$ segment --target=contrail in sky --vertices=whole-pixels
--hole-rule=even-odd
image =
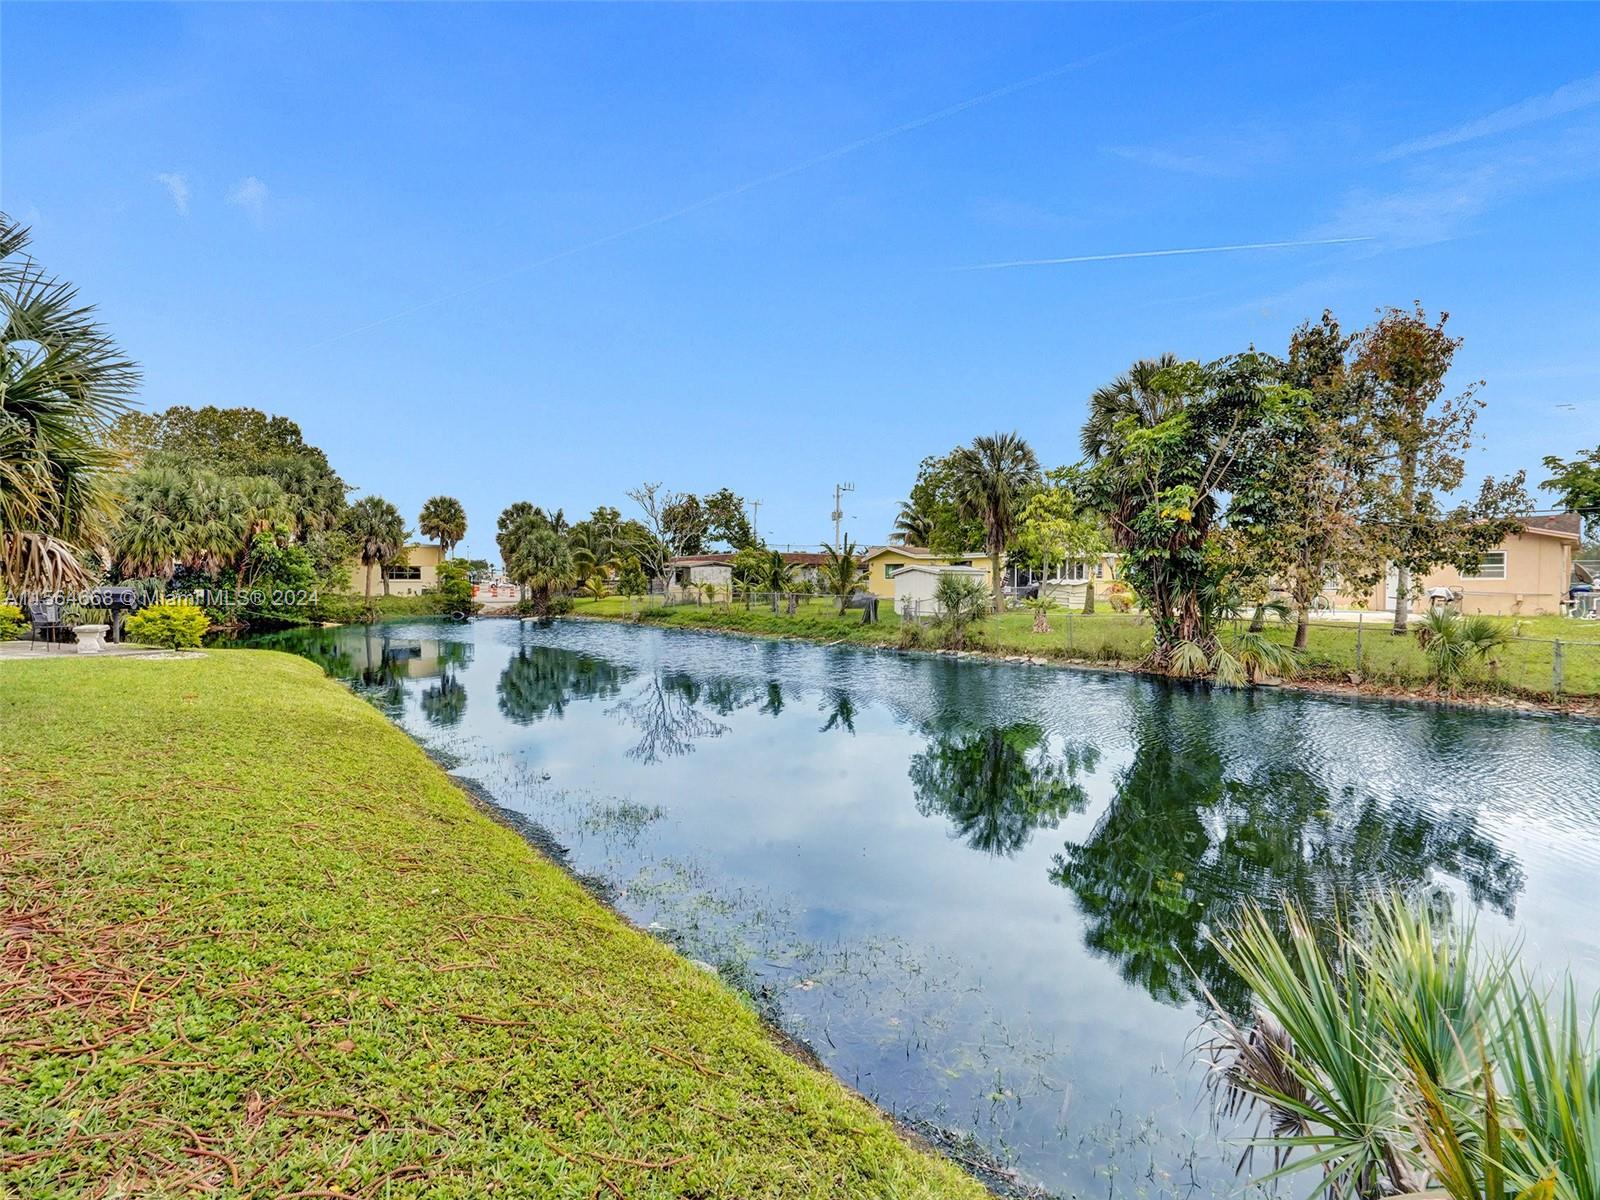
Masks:
[[[1222,253],[1367,242],[1377,240],[1370,236],[1282,241],[1111,253],[988,263],[952,269],[960,271],[974,271],[1160,257]]]
[[[1208,13],[1139,38],[1102,50],[1049,70],[947,106],[845,144],[805,160],[736,185],[648,219],[424,301],[312,344],[312,350],[355,336],[517,276],[605,246],[888,141],[988,103],[1047,83],[1101,60],[1210,19]]]

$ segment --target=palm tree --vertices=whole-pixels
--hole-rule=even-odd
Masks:
[[[985,531],[985,543],[991,559],[991,588],[993,609],[998,612],[1003,606],[1002,575],[1005,554],[1013,539],[1020,510],[1030,489],[1037,484],[1040,472],[1036,455],[1027,442],[1014,432],[976,437],[970,446],[960,448],[951,455],[952,478],[959,510],[963,518],[981,521]]]
[[[858,552],[860,548],[846,535],[841,549],[825,544],[822,548],[826,556],[821,572],[822,581],[827,592],[839,598],[839,616],[844,614],[851,596],[859,585],[862,567]]]
[[[139,371],[93,319],[93,308],[79,303],[74,287],[46,275],[26,253],[29,231],[0,213],[0,404],[0,577],[13,591],[58,589],[88,582],[82,555],[108,542],[115,502],[108,475],[120,460],[106,436],[110,422],[126,410],[139,382]]]
[[[441,547],[444,556],[448,557],[464,537],[467,527],[467,521],[463,506],[456,498],[441,495],[432,497],[423,504],[419,517],[419,529],[422,534],[435,540]]]
[[[778,612],[778,595],[792,589],[795,579],[795,572],[793,567],[778,550],[770,551],[764,566],[762,583],[771,594],[771,612]]]
[[[401,514],[394,505],[378,496],[367,496],[352,504],[346,514],[345,529],[357,544],[360,561],[365,569],[365,601],[367,611],[372,611],[372,568],[393,560],[404,547],[407,535]]]
[[[933,522],[929,516],[917,508],[909,501],[901,501],[889,539],[890,543],[926,548],[931,540],[933,529]]]
[[[577,581],[578,573],[567,539],[539,518],[530,516],[511,530],[508,536],[507,572],[515,582],[530,589],[536,606],[541,612],[548,609],[552,594],[570,587]]]
[[[1182,402],[1182,395],[1159,385],[1163,375],[1179,366],[1179,360],[1169,352],[1154,360],[1142,360],[1134,364],[1126,374],[1099,388],[1092,394],[1089,413],[1081,432],[1081,446],[1086,457],[1093,459],[1102,456],[1110,445],[1116,425],[1126,417],[1133,417],[1140,428],[1149,428],[1166,419]]]
[[[1427,614],[1417,632],[1417,638],[1430,665],[1437,688],[1453,693],[1458,682],[1478,663],[1490,660],[1491,655],[1509,644],[1512,636],[1506,627],[1492,618],[1481,614],[1466,616],[1456,612],[1433,611]]]

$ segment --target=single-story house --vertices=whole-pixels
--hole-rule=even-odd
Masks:
[[[956,555],[937,555],[925,548],[913,546],[883,545],[870,548],[860,557],[867,571],[866,584],[869,591],[880,598],[893,600],[896,596],[895,577],[900,570],[912,566],[932,567],[951,566],[978,568],[987,577],[991,569],[992,561],[988,553],[982,550]]]
[[[989,570],[974,566],[962,565],[912,563],[897,568],[892,577],[892,594],[895,611],[903,616],[939,616],[942,611],[935,597],[936,590],[941,579],[948,575],[958,575],[973,578],[987,590],[990,583]]]
[[[713,584],[722,598],[731,595],[733,552],[716,552],[675,557],[668,561],[668,598],[679,599],[706,584]],[[795,576],[809,585],[816,585],[821,566],[826,562],[827,555],[814,552],[782,552],[783,559],[793,570]]]
[[[1040,569],[1017,567],[1008,568],[1005,574],[1006,587],[1017,589],[1038,586],[1038,595],[1064,607],[1075,608],[1083,605],[1090,584],[1104,584],[1119,579],[1119,554],[1107,552],[1092,557],[1072,559]],[[1097,588],[1097,594],[1103,599],[1103,588]]]
[[[1483,553],[1475,570],[1464,573],[1451,566],[1438,568],[1413,583],[1413,605],[1416,610],[1426,609],[1430,592],[1459,594],[1459,608],[1463,613],[1514,616],[1556,615],[1565,612],[1574,573],[1574,557],[1581,540],[1581,516],[1572,513],[1524,517],[1524,530],[1506,537],[1496,549]],[[1392,566],[1369,594],[1357,597],[1335,593],[1337,607],[1364,607],[1376,611],[1393,611],[1397,588],[1397,574]]]
[[[407,544],[399,561],[372,568],[372,591],[374,595],[384,595],[384,580],[388,583],[388,595],[417,595],[436,586],[438,581],[437,570],[444,557],[442,548],[435,544]],[[365,594],[367,569],[357,556],[349,567],[350,589],[357,594]]]

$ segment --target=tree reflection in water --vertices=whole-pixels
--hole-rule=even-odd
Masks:
[[[419,699],[421,712],[426,720],[432,725],[439,728],[449,728],[458,725],[466,714],[467,692],[454,669],[448,668],[441,672],[438,682],[424,689]]]
[[[826,732],[839,728],[853,736],[855,732],[855,720],[857,712],[857,703],[847,690],[836,688],[829,688],[825,694],[822,706],[819,711],[826,714],[826,720],[820,727],[819,732]]]
[[[502,672],[497,687],[500,712],[517,724],[529,724],[547,717],[562,717],[570,700],[609,699],[618,695],[623,685],[636,674],[633,670],[590,655],[558,647],[530,645],[521,647]]]
[[[699,739],[718,736],[727,731],[727,727],[699,710],[698,705],[703,697],[703,687],[691,676],[681,672],[669,673],[656,672],[649,675],[634,695],[616,705],[609,711],[626,719],[638,729],[641,735],[638,743],[627,751],[628,757],[648,764],[690,753]],[[732,712],[733,697],[727,689],[718,689],[719,712]]]
[[[1134,759],[1116,779],[1116,791],[1085,842],[1067,842],[1051,867],[1051,881],[1072,891],[1086,920],[1085,941],[1091,950],[1116,962],[1123,977],[1166,1003],[1198,998],[1201,983],[1232,1011],[1244,1012],[1250,998],[1207,939],[1242,902],[1257,901],[1270,913],[1281,913],[1280,897],[1292,897],[1311,913],[1324,915],[1376,886],[1424,889],[1441,873],[1461,881],[1472,900],[1511,916],[1524,879],[1518,862],[1478,831],[1473,815],[1358,795],[1353,788],[1330,793],[1302,741],[1292,750],[1277,742],[1266,751],[1274,760],[1252,763],[1223,725],[1237,734],[1238,712],[1169,695],[1151,698],[1136,711]]]
[[[993,727],[973,732],[935,734],[926,749],[912,758],[909,771],[919,812],[925,816],[940,815],[951,821],[954,836],[964,839],[971,848],[999,856],[1012,856],[1024,846],[1037,828],[1055,828],[1062,818],[1085,807],[1088,798],[1077,778],[1079,772],[1092,773],[1100,755],[1092,746],[1070,747],[1060,754],[1052,753],[1046,732],[1036,724],[1020,723],[1001,728]]]

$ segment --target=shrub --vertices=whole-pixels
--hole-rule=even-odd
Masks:
[[[1119,581],[1114,581],[1106,587],[1106,597],[1114,612],[1123,613],[1130,611],[1132,604],[1132,593],[1130,588],[1125,584]]]
[[[131,615],[125,623],[125,632],[135,642],[174,649],[198,647],[202,637],[210,626],[210,620],[202,609],[191,603],[180,601],[169,601],[145,608]]]
[[[923,627],[913,618],[908,616],[902,619],[898,629],[897,642],[898,648],[906,650],[922,648],[925,644],[927,639]]]
[[[943,648],[957,650],[968,648],[972,626],[987,614],[990,601],[989,591],[979,580],[970,576],[948,573],[941,575],[935,589],[935,600],[939,613],[936,626]]]
[[[0,604],[0,641],[11,640],[19,636],[22,631],[28,628],[28,623],[19,607],[7,604]]]
[[[440,613],[451,614],[459,612],[469,615],[477,611],[480,606],[473,600],[473,589],[466,563],[460,560],[446,560],[438,566],[438,584],[430,593]]]

